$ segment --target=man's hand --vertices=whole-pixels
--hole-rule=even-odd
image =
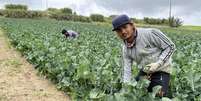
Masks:
[[[145,66],[147,67],[144,68],[144,72],[148,73],[152,73],[155,72],[160,65],[159,63],[151,63]]]

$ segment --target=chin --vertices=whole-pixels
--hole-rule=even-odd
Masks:
[[[126,40],[129,38],[126,37],[122,39]]]
[[[132,37],[133,36],[129,36],[125,39],[128,39]]]

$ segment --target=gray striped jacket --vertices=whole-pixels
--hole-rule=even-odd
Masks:
[[[137,32],[136,42],[134,46],[131,48],[127,47],[127,45],[125,42],[123,45],[123,81],[126,82],[131,80],[131,69],[133,61],[136,63],[138,68],[141,69],[142,69],[147,65],[151,63],[159,63],[162,65],[154,72],[159,71],[163,71],[169,73],[171,73],[171,57],[174,51],[176,50],[175,47],[174,43],[159,30],[154,28],[138,28],[136,32]]]

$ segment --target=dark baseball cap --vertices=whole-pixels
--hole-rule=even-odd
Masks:
[[[62,30],[62,34],[64,34],[68,31],[65,29],[64,29]]]
[[[112,21],[113,28],[112,31],[114,31],[121,26],[128,23],[131,23],[131,19],[126,15],[124,14],[122,15],[116,16]]]

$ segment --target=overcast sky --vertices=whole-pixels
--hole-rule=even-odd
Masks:
[[[77,14],[89,16],[92,13],[99,13],[104,15],[107,16],[114,14],[127,14],[132,17],[141,18],[146,17],[163,18],[167,18],[169,15],[169,0],[0,0],[0,7],[3,8],[5,4],[11,3],[18,4],[23,4],[28,5],[30,9],[37,10],[43,10],[47,8],[48,7],[52,7],[59,8],[68,7],[72,9],[77,12]],[[185,22],[183,23],[189,25],[201,25],[201,0],[172,0],[172,15],[176,17],[183,18],[181,19]]]

